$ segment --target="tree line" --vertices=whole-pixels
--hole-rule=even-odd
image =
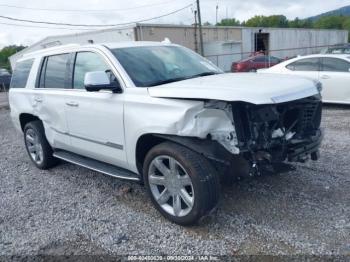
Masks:
[[[334,15],[336,16],[327,16],[321,17],[316,20],[308,19],[302,19],[296,18],[293,20],[289,20],[283,15],[273,15],[269,16],[257,15],[245,21],[240,21],[234,18],[222,19],[216,26],[235,26],[258,27],[266,27],[289,28],[304,28],[327,29],[343,29],[349,31],[349,43],[350,41],[350,16]],[[209,22],[205,24],[210,25]]]
[[[5,47],[0,50],[0,68],[4,68],[8,70],[10,70],[10,64],[8,59],[9,57],[17,52],[18,52],[25,48],[26,47],[21,45],[19,46],[15,45],[11,45]]]

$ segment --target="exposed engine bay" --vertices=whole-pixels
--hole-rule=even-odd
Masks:
[[[318,160],[318,149],[322,139],[322,133],[320,129],[322,106],[320,96],[314,96],[280,104],[262,105],[254,105],[242,102],[236,103],[232,103],[232,109],[238,143],[237,146],[246,159],[251,162],[253,168],[257,167],[258,163],[277,163],[287,160],[291,162],[303,162],[310,158],[313,160]]]

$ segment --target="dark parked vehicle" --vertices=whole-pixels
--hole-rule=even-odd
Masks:
[[[11,79],[11,75],[8,71],[8,70],[0,68],[0,89],[1,91],[5,91],[9,89],[9,87]]]
[[[255,72],[258,70],[256,69],[267,68],[273,66],[283,61],[283,60],[273,56],[262,55],[258,55],[256,56],[252,56],[242,60],[238,62],[233,62],[231,66],[231,72]]]
[[[345,45],[340,45],[329,47],[321,52],[321,53],[328,54],[350,54],[350,44],[343,44]]]

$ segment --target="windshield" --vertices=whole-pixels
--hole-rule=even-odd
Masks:
[[[137,87],[145,87],[159,85],[182,80],[203,76],[222,73],[222,71],[209,61],[195,53],[185,48],[177,46],[144,46],[140,47],[135,47],[112,49],[112,52],[126,71]]]

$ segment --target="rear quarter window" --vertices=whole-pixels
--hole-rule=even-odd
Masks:
[[[30,71],[32,67],[34,60],[35,59],[28,59],[30,60],[25,60],[17,63],[13,72],[11,81],[10,88],[25,88],[26,86]]]

